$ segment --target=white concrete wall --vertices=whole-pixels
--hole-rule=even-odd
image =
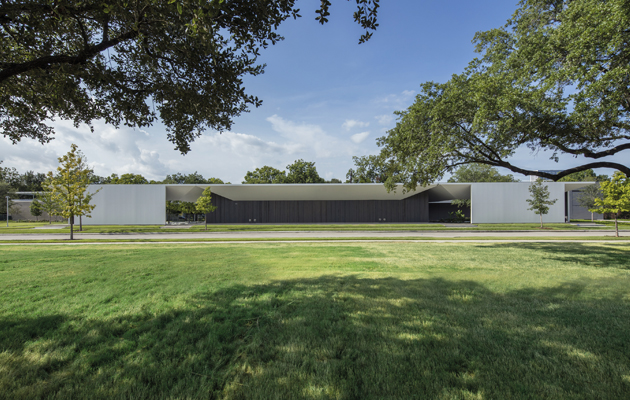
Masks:
[[[154,185],[146,184],[144,185],[91,185],[87,188],[92,193],[101,188],[99,192],[94,195],[92,203],[96,206],[91,214],[92,218],[83,218],[84,225],[138,225],[165,224],[165,210],[166,194],[165,185]]]
[[[539,215],[528,209],[530,207],[526,200],[530,198],[529,188],[530,182],[520,182],[516,183],[473,183],[471,189],[471,223],[537,223],[541,220]],[[565,203],[564,196],[564,183],[546,182],[550,193],[550,200],[557,199],[556,203],[550,207],[549,213],[543,216],[543,222],[552,223],[565,223],[564,212]]]

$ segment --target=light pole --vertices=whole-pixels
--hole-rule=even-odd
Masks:
[[[6,219],[7,229],[9,226],[9,196],[6,196],[6,214],[7,221]]]

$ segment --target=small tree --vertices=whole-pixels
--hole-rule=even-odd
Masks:
[[[38,221],[38,217],[42,215],[43,211],[41,204],[37,199],[35,199],[31,202],[30,209],[30,213],[34,216],[35,216],[37,221]]]
[[[55,202],[59,205],[59,209],[54,213],[70,221],[70,239],[73,240],[74,216],[83,216],[90,217],[89,213],[94,209],[94,205],[89,204],[89,200],[93,194],[87,193],[87,187],[90,182],[90,170],[82,167],[84,160],[76,144],[72,144],[70,152],[63,156],[58,158],[60,165],[57,169],[56,174],[49,172],[46,184],[46,189],[50,191]]]
[[[592,185],[590,185],[581,190],[580,195],[577,200],[578,204],[583,207],[587,208],[591,213],[591,220],[594,220],[594,210],[596,207],[595,199],[602,199],[602,193],[599,186],[599,183]]]
[[[532,210],[536,214],[540,215],[540,221],[541,225],[540,228],[543,228],[543,222],[542,215],[549,213],[549,206],[550,206],[556,203],[557,199],[549,200],[550,194],[547,185],[543,184],[542,180],[538,179],[530,185],[529,190],[531,198],[526,200],[531,206],[528,210]]]
[[[49,216],[49,224],[51,224],[52,216],[58,214],[59,207],[55,200],[52,192],[46,191],[40,193],[36,196],[36,200],[39,204],[42,210],[46,212]],[[42,184],[46,187],[50,187],[50,182],[46,181]]]
[[[603,194],[603,198],[597,199],[595,201],[596,208],[588,211],[594,212],[609,213],[614,214],[615,222],[615,227],[616,237],[619,237],[618,222],[618,216],[623,212],[630,212],[630,181],[626,175],[618,171],[614,173],[611,181],[601,183],[601,190]]]
[[[197,212],[204,214],[205,229],[207,232],[207,219],[205,214],[212,212],[216,210],[216,206],[213,205],[211,201],[211,188],[207,187],[203,192],[201,196],[197,199],[196,203],[196,208]]]

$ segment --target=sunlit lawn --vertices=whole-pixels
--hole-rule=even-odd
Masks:
[[[475,224],[468,227],[460,224],[455,228],[448,224],[425,223],[395,224],[367,223],[363,224],[208,224],[208,232],[272,231],[398,231],[469,230],[494,231],[517,230],[539,230],[539,223],[525,224]],[[176,226],[170,227],[155,225],[83,225],[83,232],[90,233],[115,233],[170,232],[196,232],[205,231],[205,224],[199,223],[185,228]],[[0,234],[35,233],[39,234],[54,233],[69,233],[69,227],[64,224],[54,224],[50,225],[46,222],[35,223],[31,222],[16,222],[10,221],[8,228],[5,223],[0,223]],[[545,224],[545,228],[552,230],[599,230],[603,228],[611,229],[614,223],[596,221],[600,227],[587,227],[561,223]],[[630,223],[620,223],[620,229],[630,229]],[[75,232],[79,231],[78,223],[75,227]],[[35,229],[44,227],[48,229]]]
[[[626,244],[499,244],[359,243],[355,244],[114,245],[72,247],[62,246],[9,246],[0,248],[0,398],[15,399],[50,398],[144,398],[149,399],[232,398],[479,399],[541,398],[622,399],[630,395],[630,246]]]

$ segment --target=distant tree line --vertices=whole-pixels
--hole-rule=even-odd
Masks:
[[[343,183],[338,179],[333,178],[328,182],[318,174],[315,166],[315,162],[309,162],[299,159],[286,167],[286,171],[282,171],[270,166],[265,166],[257,168],[253,171],[248,171],[242,183],[245,184],[281,184],[326,183]]]

